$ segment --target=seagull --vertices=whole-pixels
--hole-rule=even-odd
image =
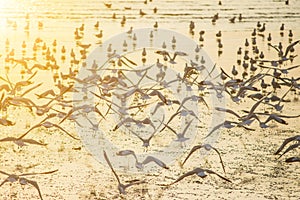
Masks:
[[[182,163],[181,165],[183,166],[190,156],[197,150],[203,148],[208,151],[210,151],[212,148],[218,155],[220,160],[224,173],[226,173],[225,170],[224,164],[222,160],[220,152],[215,148],[213,147],[209,144],[205,144],[201,145],[196,145],[193,147],[188,155]]]
[[[17,175],[15,174],[10,174],[3,171],[0,171],[0,173],[8,176],[0,185],[0,187],[6,183],[8,182],[13,183],[17,181],[22,185],[26,185],[29,184],[35,187],[38,191],[40,199],[43,200],[41,192],[39,187],[36,181],[33,181],[25,178],[22,176],[27,176],[43,174],[49,174],[57,172],[59,170],[53,170],[53,171],[37,173],[29,173]]]
[[[250,131],[254,131],[254,129],[246,127],[247,126],[244,126],[242,122],[237,122],[225,120],[225,121],[215,126],[210,132],[211,133],[206,134],[208,135],[203,138],[206,138],[210,136],[210,135],[218,129],[222,127],[229,129],[235,127],[233,124],[236,124],[237,127],[241,127],[245,129]],[[250,123],[253,121],[248,122]]]
[[[195,169],[188,172],[179,177],[179,178],[172,183],[168,185],[172,185],[180,181],[186,177],[196,174],[198,176],[202,178],[204,178],[208,175],[206,173],[210,174],[214,174],[221,178],[222,179],[226,181],[231,183],[232,181],[224,177],[213,171],[208,169],[196,168]]]
[[[120,156],[124,156],[133,155],[134,159],[135,157],[136,162],[135,164],[136,168],[141,169],[145,168],[144,167],[144,165],[149,164],[147,163],[153,162],[159,166],[166,169],[169,169],[165,163],[158,159],[152,156],[148,156],[143,160],[145,161],[139,162],[135,153],[133,150],[122,150],[116,153],[116,155]]]
[[[110,168],[117,180],[118,184],[118,189],[120,194],[126,194],[126,188],[131,187],[129,186],[136,185],[146,183],[146,181],[142,180],[143,181],[138,180],[130,181],[130,183],[125,185],[121,183],[119,177],[113,168],[111,163],[105,151],[103,149],[104,157],[105,159]]]
[[[186,138],[185,136],[185,132],[186,133],[193,120],[193,119],[189,122],[187,123],[189,124],[187,124],[182,132],[183,133],[178,133],[172,128],[167,124],[163,123],[166,127],[170,129],[177,137],[177,140],[174,140],[180,142],[184,142],[190,138]]]
[[[164,114],[160,124],[157,128],[155,128],[151,135],[147,138],[146,139],[141,137],[140,135],[133,131],[129,129],[128,130],[134,135],[140,139],[143,143],[143,147],[147,148],[145,149],[147,150],[150,145],[150,141],[154,136],[157,131],[161,126],[162,125],[165,118],[165,116]]]
[[[130,117],[128,117],[118,123],[113,129],[113,131],[115,131],[119,128],[125,124],[134,122],[135,123],[139,126],[143,124],[144,125],[149,125],[155,130],[156,130],[155,125],[154,127],[153,123],[149,117],[144,118],[146,119],[140,120],[136,120]]]
[[[171,58],[170,54],[168,54],[170,53],[164,50],[159,50],[154,53],[156,53],[160,55],[164,56],[164,58],[168,58],[167,57],[169,58],[169,62],[172,64],[176,64],[175,60],[176,56],[187,56],[188,54],[184,52],[179,51],[175,51],[173,57]]]
[[[298,142],[290,146],[286,149],[284,153],[281,154],[279,158],[291,150],[300,146],[300,135],[295,135],[297,136],[293,136],[288,138],[284,140],[282,144],[279,148],[275,153],[275,155],[277,155],[283,150],[286,145],[293,141],[294,141]]]

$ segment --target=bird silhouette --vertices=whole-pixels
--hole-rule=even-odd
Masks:
[[[215,151],[218,155],[222,166],[222,168],[224,172],[225,173],[226,173],[225,171],[225,167],[222,159],[221,156],[220,152],[215,148],[213,147],[209,144],[203,144],[199,145],[195,145],[191,150],[188,155],[182,163],[181,165],[183,166],[190,156],[197,150],[203,148],[208,151],[212,150],[211,149]]]
[[[157,165],[163,168],[168,169],[169,169],[165,163],[158,159],[152,156],[148,156],[141,162],[139,162],[137,157],[134,151],[132,150],[122,150],[118,152],[117,151],[116,155],[121,156],[125,156],[132,155],[135,159],[136,160],[135,164],[136,168],[141,169],[143,169],[145,165],[151,162],[153,162]]]
[[[131,181],[131,182],[125,185],[121,183],[118,175],[115,171],[105,151],[103,150],[104,157],[106,161],[114,175],[117,180],[118,184],[118,189],[120,194],[126,194],[126,188],[130,187],[130,186],[146,183],[146,181],[142,180],[143,181],[137,180]]]
[[[41,192],[39,187],[36,181],[30,180],[26,178],[24,178],[24,176],[28,176],[44,174],[51,174],[56,172],[59,170],[54,170],[52,171],[36,173],[27,173],[18,175],[14,174],[10,174],[6,172],[2,171],[0,171],[0,173],[5,175],[8,176],[0,185],[0,187],[6,183],[8,182],[13,183],[17,181],[22,185],[26,185],[29,184],[36,188],[38,191],[40,199],[43,200]]]
[[[291,142],[294,141],[298,143],[293,144],[286,149],[280,156],[279,158],[283,156],[283,155],[291,150],[300,146],[300,135],[295,135],[297,136],[293,136],[288,138],[284,140],[282,144],[275,153],[275,155],[278,155],[285,147],[287,145]]]
[[[168,185],[172,185],[182,180],[187,177],[192,175],[196,175],[202,178],[208,177],[206,173],[210,174],[214,174],[221,178],[222,179],[226,181],[231,183],[232,181],[224,177],[213,171],[208,169],[196,168],[195,169],[188,172],[179,177],[179,178],[172,183]]]

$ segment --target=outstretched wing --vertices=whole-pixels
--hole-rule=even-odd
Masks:
[[[169,185],[172,185],[178,182],[187,177],[198,173],[199,172],[197,168],[193,170],[186,173],[181,176],[176,180],[172,183]]]
[[[41,199],[42,200],[43,200],[41,192],[39,187],[36,181],[29,180],[25,178],[20,178],[19,182],[20,181],[21,183],[22,179],[26,181],[27,183],[32,185],[33,186],[38,190],[39,196]]]
[[[145,165],[151,162],[154,162],[159,166],[166,169],[169,169],[165,163],[158,159],[152,156],[147,156],[146,159],[141,163],[144,165]]]
[[[0,187],[6,183],[7,182],[9,182],[9,178],[6,178],[0,185]]]
[[[64,129],[58,125],[57,124],[53,124],[53,126],[61,130],[65,133],[72,138],[76,140],[78,140],[80,139],[73,136]]]
[[[279,148],[275,153],[275,155],[279,154],[286,145],[297,138],[299,138],[300,140],[300,135],[296,135],[296,136],[291,137],[284,140],[282,144]]]
[[[224,173],[226,173],[224,164],[222,159],[221,156],[220,152],[215,148],[211,146],[211,147],[218,155],[223,169]]]
[[[210,174],[214,174],[221,178],[222,179],[228,182],[231,182],[232,184],[232,181],[226,178],[211,170],[205,169],[204,170],[204,171]]]
[[[293,149],[294,149],[300,146],[300,142],[299,142],[297,143],[296,143],[288,147],[279,157],[279,158],[283,156],[285,154]]]
[[[111,163],[104,149],[103,151],[104,157],[106,161],[113,173],[117,180],[119,184],[121,184],[120,180],[117,174],[113,168]]]
[[[195,146],[191,149],[191,150],[188,155],[182,163],[181,165],[183,166],[190,156],[197,150],[203,147],[203,145],[197,145]]]

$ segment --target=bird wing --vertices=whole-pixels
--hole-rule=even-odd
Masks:
[[[183,166],[190,156],[197,150],[203,147],[203,145],[197,145],[195,146],[191,149],[191,150],[188,155],[182,163],[181,165]]]
[[[17,138],[13,137],[5,137],[7,138],[0,139],[0,142],[4,142],[13,141],[17,140]],[[1,171],[0,170],[0,172],[1,172]]]
[[[182,133],[183,137],[191,124],[193,120],[193,118],[186,126]]]
[[[6,183],[7,182],[9,182],[9,177],[5,179],[0,185],[0,187]]]
[[[22,93],[20,96],[21,97],[22,97],[26,94],[37,88],[43,84],[44,83],[40,83],[36,85],[31,88],[30,88]]]
[[[178,182],[187,177],[198,173],[200,171],[196,169],[199,169],[197,168],[193,170],[186,173],[182,175],[176,180],[172,183],[168,185],[172,185]]]
[[[137,181],[133,181],[125,185],[124,184],[124,189],[125,189],[133,185],[136,185],[146,183],[146,181],[145,180],[139,181],[141,180],[135,180]]]
[[[47,144],[41,143],[35,140],[31,139],[21,139],[21,141],[25,142],[23,143],[35,144],[36,145],[47,146]]]
[[[242,117],[235,112],[229,109],[219,107],[215,107],[215,108],[217,111],[226,112],[234,115],[238,118],[240,119]]]
[[[214,127],[210,132],[211,133],[209,133],[204,137],[207,138],[208,137],[214,132],[218,129],[222,127],[223,127],[225,122],[223,122],[219,124]]]
[[[65,133],[72,138],[76,140],[78,140],[80,139],[73,136],[64,129],[58,125],[57,124],[53,124],[53,126],[61,130]]]
[[[296,136],[294,136],[289,138],[288,138],[284,140],[282,144],[274,154],[276,155],[280,153],[286,145],[292,141],[293,141]]]
[[[120,122],[114,127],[113,131],[115,131],[125,123],[131,122],[135,122],[135,120],[131,119],[133,118],[128,117],[126,118]]]
[[[289,52],[294,46],[300,42],[300,40],[299,40],[295,42],[290,44],[286,49],[284,56],[285,58]]]
[[[221,156],[220,152],[215,148],[211,146],[211,147],[218,155],[223,169],[224,173],[226,173],[224,164],[222,159]]]
[[[103,151],[104,157],[106,161],[113,173],[117,180],[119,184],[121,184],[120,180],[117,174],[113,168],[111,163],[104,149]]]
[[[33,175],[46,174],[50,174],[54,173],[58,171],[58,169],[54,170],[45,172],[41,172],[31,173],[27,173],[19,175],[20,176],[28,176]]]
[[[297,143],[296,143],[288,147],[279,157],[279,158],[283,156],[285,154],[293,149],[294,149],[300,146],[300,142],[299,142]]]
[[[133,155],[137,162],[137,158],[135,152],[132,150],[122,150],[118,152],[117,151],[116,155],[121,156]]]
[[[30,180],[23,178],[21,179],[23,179],[29,184],[30,184],[36,188],[38,190],[39,196],[41,199],[42,200],[43,200],[41,192],[39,187],[36,181]]]
[[[152,156],[147,156],[143,162],[141,163],[144,165],[145,165],[151,162],[154,162],[159,166],[166,169],[169,169],[166,165],[165,163],[158,159]]]
[[[287,122],[278,116],[274,114],[271,114],[266,120],[264,123],[265,124],[272,120],[274,120],[279,123],[283,124],[287,124]]]
[[[284,161],[287,162],[289,163],[290,162],[300,162],[300,158],[298,157],[292,157],[288,158]]]
[[[232,183],[232,181],[226,178],[211,170],[205,169],[204,170],[204,171],[210,174],[214,174],[218,176],[219,177],[224,180]]]
[[[0,173],[5,175],[9,176],[11,175],[5,172],[0,170]]]
[[[36,125],[31,128],[26,132],[24,134],[17,138],[17,140],[19,140],[26,136],[29,132],[36,128],[40,127],[41,125],[42,124],[38,124]]]

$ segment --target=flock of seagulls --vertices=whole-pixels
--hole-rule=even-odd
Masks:
[[[12,107],[22,108],[22,112],[30,112],[37,118],[43,118],[40,122],[29,127],[16,137],[9,134],[0,139],[0,143],[5,142],[13,142],[20,148],[29,145],[36,145],[41,148],[47,148],[47,144],[34,139],[33,133],[37,129],[49,130],[55,129],[66,135],[66,139],[75,140],[80,140],[76,134],[70,132],[67,128],[70,123],[82,127],[87,126],[97,133],[103,123],[111,123],[109,132],[114,135],[125,132],[128,137],[141,141],[147,155],[141,158],[135,150],[128,148],[114,152],[109,150],[103,151],[103,156],[117,181],[119,194],[126,194],[125,190],[129,187],[141,184],[147,184],[147,180],[132,180],[123,185],[110,157],[134,158],[134,163],[128,163],[140,171],[150,165],[167,170],[171,168],[164,160],[148,153],[155,147],[153,140],[166,132],[171,134],[172,140],[179,144],[178,148],[187,148],[191,150],[180,164],[182,168],[191,156],[199,149],[217,152],[224,174],[226,174],[225,165],[221,156],[222,151],[207,143],[196,144],[192,147],[185,145],[191,134],[196,128],[196,123],[202,123],[190,103],[204,110],[213,109],[218,112],[230,114],[230,117],[214,127],[203,138],[214,136],[218,130],[223,128],[230,129],[236,127],[243,128],[249,131],[253,131],[257,128],[271,128],[276,125],[288,125],[288,119],[300,117],[300,115],[284,115],[285,105],[291,102],[290,97],[298,98],[300,86],[298,82],[299,78],[292,71],[298,69],[300,65],[294,65],[293,61],[297,55],[295,50],[299,44],[300,40],[294,41],[292,30],[288,30],[289,43],[285,46],[281,42],[275,44],[266,23],[257,22],[250,37],[245,39],[245,44],[237,49],[237,62],[232,66],[232,70],[227,71],[217,63],[204,79],[202,73],[207,70],[205,57],[196,58],[197,62],[184,60],[190,54],[175,48],[179,38],[165,38],[172,41],[174,51],[167,50],[164,42],[160,50],[155,50],[144,48],[141,52],[143,69],[138,67],[138,61],[133,60],[126,55],[118,55],[111,44],[107,49],[108,59],[107,66],[97,66],[96,62],[91,66],[86,66],[89,53],[94,44],[81,42],[85,35],[86,24],[82,24],[74,29],[74,47],[70,50],[62,46],[59,59],[56,55],[58,41],[54,39],[52,44],[48,45],[41,38],[37,38],[33,46],[33,57],[25,57],[28,46],[24,40],[21,46],[23,50],[22,58],[17,57],[9,40],[6,41],[5,64],[5,73],[0,75],[1,85],[0,112],[1,110],[0,126],[10,127],[16,125],[16,119],[11,118],[9,111]],[[22,185],[31,185],[37,189],[40,199],[43,199],[37,182],[23,177],[44,174],[52,174],[59,170],[49,172],[21,174],[15,175],[0,170],[0,174],[8,176],[1,184],[18,182]],[[206,100],[209,95],[215,95],[219,98],[228,97],[234,104],[240,104],[247,101],[253,105],[247,110],[230,109],[223,107],[210,107]],[[233,183],[230,179],[210,169],[195,166],[193,170],[185,172],[171,183],[162,185],[169,187],[192,175],[196,175],[204,179],[208,174],[215,175],[226,182]],[[300,146],[300,136],[296,135],[286,139],[274,154],[280,158]],[[53,78],[54,86],[44,91],[40,90],[43,84],[40,77],[43,72],[47,72]],[[183,59],[185,65],[172,81],[167,82],[168,69],[181,64]],[[101,45],[104,32],[97,21],[94,26],[97,32],[92,35],[95,39],[95,45]],[[257,43],[257,39],[266,38],[269,53],[276,56],[268,58]],[[205,31],[200,29],[198,43],[194,51],[196,55],[203,47]],[[216,34],[218,46],[218,55],[221,56],[223,47],[221,40],[223,34],[219,30]],[[174,94],[182,93],[187,91],[196,91],[196,94],[190,94],[182,99],[173,99]],[[21,78],[15,82],[9,73],[19,67]],[[66,59],[70,61],[67,75],[63,74],[61,65]],[[82,78],[78,76],[80,64],[88,70],[88,75]],[[154,108],[149,115],[139,119],[138,114],[144,114],[144,109],[154,105]],[[229,23],[243,22],[243,16],[240,14],[229,19]],[[189,22],[189,33],[194,34],[196,27],[194,20]],[[285,159],[286,162],[300,162],[300,157],[293,156]],[[136,40],[135,30],[132,26],[127,33],[132,39]],[[116,103],[115,99],[122,103],[133,99],[133,105],[121,105]],[[281,37],[285,35],[286,27],[283,23],[279,29]],[[158,28],[157,21],[149,35],[151,39]],[[72,99],[72,94],[82,92],[82,99]],[[211,18],[214,25],[220,17],[218,12]],[[111,2],[103,4],[108,10],[114,6]],[[151,14],[139,9],[140,17]],[[89,101],[91,97],[96,98],[96,105],[91,105]],[[149,62],[149,55],[155,56],[155,64]],[[166,116],[159,111],[163,108],[171,113]],[[146,135],[138,130],[144,128],[151,133]],[[125,26],[127,19],[124,15],[120,25]],[[29,16],[26,16],[27,24],[25,30],[29,30]],[[171,93],[167,90],[172,87],[176,87],[176,92]],[[153,83],[151,87],[142,85],[147,81]],[[79,117],[84,117],[87,123],[81,124]],[[133,72],[136,76],[135,80],[127,75]],[[123,46],[125,50],[129,42],[124,40]],[[89,115],[97,114],[96,122]],[[14,22],[8,21],[8,26],[16,26]],[[216,78],[211,75],[220,69]],[[155,6],[153,13],[160,12]],[[38,26],[42,29],[43,23],[39,22]],[[113,13],[112,18],[116,18],[117,14]],[[96,91],[88,90],[96,87]],[[111,116],[116,117],[111,122]],[[152,2],[145,0],[145,4]],[[179,124],[182,120],[184,125]]]

